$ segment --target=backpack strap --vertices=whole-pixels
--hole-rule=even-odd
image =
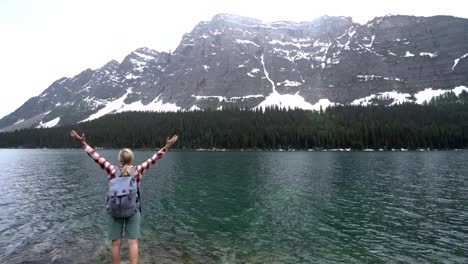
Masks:
[[[121,171],[119,167],[117,167],[115,171],[115,173],[114,177],[117,178],[122,176],[122,175]]]
[[[139,188],[137,188],[137,200],[140,213],[140,215],[142,211],[141,206],[141,198]]]
[[[139,186],[137,186],[137,199],[138,207],[141,214],[142,209],[141,211],[141,197],[140,193]],[[137,172],[136,169],[136,167],[132,167],[130,173],[130,175],[131,177],[135,177]]]

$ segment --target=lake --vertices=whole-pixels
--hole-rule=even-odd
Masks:
[[[142,178],[142,237],[140,241],[140,263],[446,263],[468,263],[468,151],[397,152],[226,152],[170,151]],[[110,243],[105,240],[107,217],[105,210],[107,183],[106,173],[81,150],[27,150],[1,149],[0,154],[0,210],[0,263],[110,263]],[[97,151],[116,165],[118,150],[99,150]],[[143,161],[152,155],[153,151],[135,151],[135,164]],[[127,260],[125,242],[122,257]]]

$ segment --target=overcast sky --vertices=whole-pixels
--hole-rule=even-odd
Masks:
[[[468,0],[424,1],[396,0],[387,1],[351,0],[285,0],[281,1],[239,0],[175,0],[167,1],[143,0],[0,0],[0,64],[2,100],[0,107],[0,118],[14,111],[32,96],[37,96],[54,81],[62,77],[71,77],[88,68],[97,69],[112,59],[120,61],[133,50],[139,47],[147,47],[160,51],[175,50],[184,33],[188,32],[200,21],[210,20],[216,13],[229,13],[256,18],[268,22],[280,20],[303,21],[310,21],[323,15],[351,16],[355,22],[364,23],[375,17],[390,14],[416,15],[420,16],[449,15],[468,18]]]

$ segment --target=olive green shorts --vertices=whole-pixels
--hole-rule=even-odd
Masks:
[[[126,218],[116,218],[109,216],[108,231],[108,240],[114,240],[124,238],[131,239],[135,239],[140,237],[140,231],[141,215],[138,210],[134,215]]]

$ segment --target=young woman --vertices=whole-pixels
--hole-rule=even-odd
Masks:
[[[152,157],[134,168],[131,164],[133,158],[133,154],[131,150],[126,148],[120,150],[118,158],[120,165],[117,167],[108,162],[105,158],[101,156],[91,147],[86,143],[84,132],[80,137],[73,129],[70,134],[73,138],[80,142],[86,153],[107,172],[109,181],[113,179],[117,176],[134,176],[138,187],[143,173],[149,168],[156,163],[178,139],[178,135],[174,135],[171,139],[167,138],[165,146],[155,153]],[[138,239],[140,235],[140,224],[141,218],[139,209],[133,215],[123,218],[116,218],[109,215],[108,235],[108,239],[112,241],[112,263],[115,264],[120,263],[120,253],[121,243],[123,235],[128,239],[129,257],[131,264],[136,264],[138,259]]]

